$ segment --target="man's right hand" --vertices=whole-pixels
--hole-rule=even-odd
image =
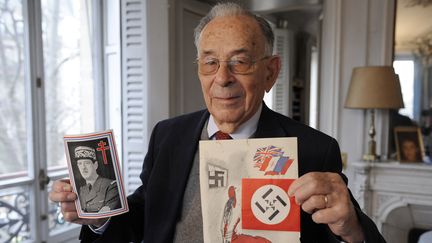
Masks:
[[[98,227],[102,226],[109,218],[95,219],[89,219],[79,218],[77,212],[75,204],[75,200],[77,199],[77,195],[72,191],[72,187],[69,179],[61,179],[63,180],[58,180],[53,183],[52,189],[49,195],[50,200],[54,202],[59,203],[61,207],[61,211],[65,220],[69,222],[78,224],[87,225],[92,225]]]

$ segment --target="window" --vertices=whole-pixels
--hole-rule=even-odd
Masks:
[[[26,175],[27,162],[27,155],[25,152],[27,149],[27,143],[26,112],[25,106],[26,100],[24,78],[24,37],[23,14],[21,1],[9,1],[1,0],[0,5],[0,103],[0,164],[0,178],[4,179],[10,177],[17,175]]]
[[[319,67],[319,56],[318,49],[315,45],[311,47],[310,71],[310,84],[309,107],[309,126],[310,126],[316,129],[318,128],[318,113],[319,115],[318,106],[319,83],[318,77]]]
[[[414,119],[414,60],[396,60],[393,64],[396,74],[398,74],[401,86],[402,94],[405,108],[399,110],[399,114],[405,115],[413,119]]]
[[[42,0],[42,32],[44,67],[45,85],[45,95],[47,158],[49,168],[65,167],[66,163],[63,142],[62,138],[64,134],[75,134],[95,131],[94,84],[92,74],[92,58],[90,42],[90,29],[86,6],[84,1],[68,0]]]
[[[68,176],[62,138],[64,134],[73,134],[95,131],[96,121],[103,121],[96,113],[95,104],[103,103],[94,92],[100,81],[94,79],[95,59],[93,45],[97,44],[94,40],[92,28],[94,17],[91,1],[63,0],[36,0],[32,1],[14,0],[0,0],[0,242],[21,242],[27,240],[31,242],[56,242],[65,241],[72,238],[76,239],[78,226],[65,223],[56,204],[48,202],[47,175],[53,180]]]

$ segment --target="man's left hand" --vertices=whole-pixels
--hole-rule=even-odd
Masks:
[[[353,205],[351,201],[347,186],[339,174],[327,172],[311,172],[302,176],[293,182],[288,191],[290,197],[294,196],[297,204],[299,204],[304,211],[312,215],[312,220],[316,223],[323,224],[327,224],[330,229],[334,234],[340,236],[345,242],[362,242],[364,239],[364,235],[360,225]]]

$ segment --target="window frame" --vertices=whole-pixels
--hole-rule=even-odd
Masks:
[[[23,64],[24,68],[25,104],[25,118],[27,139],[26,143],[27,161],[27,174],[22,176],[12,176],[9,178],[0,180],[0,190],[5,190],[11,188],[23,187],[24,192],[28,193],[29,213],[29,218],[28,227],[30,230],[30,238],[29,242],[54,242],[75,240],[80,231],[79,225],[64,228],[50,232],[49,225],[49,208],[48,193],[50,189],[48,186],[40,188],[41,172],[49,175],[51,182],[68,176],[68,172],[67,167],[59,169],[48,171],[47,158],[45,96],[44,67],[44,59],[42,33],[42,17],[41,0],[21,0],[24,31],[23,42],[24,60]],[[101,47],[102,39],[102,31],[94,32],[97,37],[92,42],[92,56],[94,60],[99,60],[93,65],[94,90],[104,90],[103,79],[101,72],[103,65],[103,57],[97,49]],[[101,0],[91,0],[92,10],[93,29],[97,31],[102,19]],[[95,109],[95,129],[100,130],[106,127],[104,109]],[[95,94],[95,107],[106,107],[106,98],[102,95]]]

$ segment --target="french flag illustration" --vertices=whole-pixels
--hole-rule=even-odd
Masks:
[[[264,171],[266,175],[284,175],[287,171],[291,165],[294,160],[289,158],[288,156],[283,156],[283,153],[281,149],[272,145],[266,147],[258,148],[255,154],[254,159],[255,164],[254,167],[259,168],[260,171]]]

